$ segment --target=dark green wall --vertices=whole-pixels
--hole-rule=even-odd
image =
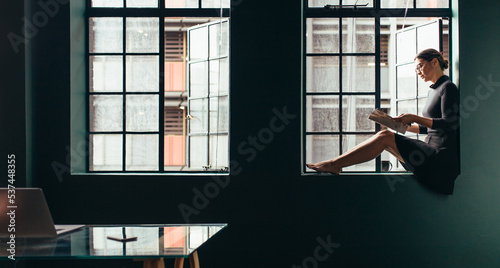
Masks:
[[[300,112],[300,7],[300,1],[243,0],[237,2],[232,11],[231,158],[234,162],[233,176],[219,178],[229,184],[221,186],[208,201],[193,200],[196,191],[215,185],[212,177],[119,176],[99,176],[69,175],[64,169],[68,162],[70,139],[70,43],[69,8],[66,4],[39,32],[32,42],[32,123],[28,126],[32,131],[33,185],[44,188],[55,222],[62,223],[184,223],[185,219],[177,206],[181,204],[195,208],[197,213],[189,217],[190,222],[229,222],[229,227],[199,251],[203,267],[291,267],[313,259],[315,250],[322,240],[340,244],[324,261],[318,262],[319,267],[497,267],[500,262],[500,229],[496,226],[500,220],[499,141],[495,138],[500,130],[495,118],[500,112],[500,71],[498,46],[500,37],[494,30],[499,21],[500,3],[482,0],[460,2],[460,17],[459,84],[462,103],[462,174],[457,180],[454,196],[439,196],[424,189],[410,177],[358,176],[326,177],[300,176],[300,122],[297,116],[250,160],[248,155],[239,153],[237,147],[269,125],[274,109],[298,116]],[[28,267],[55,267],[69,264],[65,262],[27,262]],[[138,263],[109,261],[105,267],[137,267]],[[12,116],[19,121],[24,121],[23,109],[16,108]],[[99,262],[80,262],[78,267],[95,267]],[[490,92],[480,81],[494,81]],[[7,20],[18,24],[18,14]],[[59,177],[53,169],[54,165],[62,169]],[[22,89],[24,81],[20,80],[14,84]],[[32,15],[38,11],[34,0]],[[24,135],[21,128],[16,133]]]

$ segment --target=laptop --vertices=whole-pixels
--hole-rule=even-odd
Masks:
[[[43,193],[42,189],[38,188],[18,188],[12,189],[4,188],[0,188],[0,237],[7,237],[13,234],[17,237],[53,237],[76,230],[85,225],[54,225],[50,212]]]

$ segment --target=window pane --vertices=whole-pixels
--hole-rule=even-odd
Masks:
[[[397,98],[399,99],[408,98],[412,98],[416,97],[416,82],[417,77],[415,73],[415,64],[411,63],[403,65],[397,67]]]
[[[123,7],[123,0],[92,0],[92,7]]]
[[[89,167],[90,171],[122,171],[122,135],[111,134],[111,135],[100,135],[90,135],[90,141],[91,159]]]
[[[210,98],[210,123],[209,121],[210,129],[210,133],[214,133],[227,132],[228,130],[228,119],[229,115],[228,104],[228,96],[224,97],[220,97]]]
[[[306,57],[306,88],[308,92],[323,92],[327,91],[334,92],[339,92],[339,57],[335,56],[323,56],[319,57]]]
[[[159,63],[158,56],[126,56],[126,92],[158,92],[159,84]]]
[[[413,0],[381,0],[381,8],[404,8],[408,7],[409,8],[413,8]]]
[[[423,26],[417,28],[417,52],[430,48],[433,48],[440,52],[440,48],[439,46],[440,42],[439,38],[440,38],[439,24],[436,20],[436,22]]]
[[[307,106],[306,130],[308,132],[335,132],[339,131],[339,96],[307,96],[306,101],[307,101],[306,108]]]
[[[373,7],[373,0],[367,0],[363,1],[355,0],[342,0],[342,4],[345,5],[352,5],[356,4],[360,5],[368,3],[367,7]]]
[[[130,171],[133,170],[137,171],[144,170],[158,170],[158,150],[159,146],[158,139],[158,135],[126,135],[126,170]]]
[[[136,7],[134,8],[141,7],[158,7],[158,0],[128,0],[126,1],[127,7]]]
[[[374,19],[370,18],[343,18],[342,21],[343,38],[342,41],[342,53],[371,53],[375,52],[375,23]]]
[[[90,63],[90,68],[89,72],[91,76],[89,82],[91,92],[123,92],[123,57],[119,56],[90,56],[89,65]]]
[[[230,0],[202,0],[202,8],[220,8],[222,4],[223,9],[224,8],[230,8]]]
[[[202,27],[200,28],[194,29],[189,32],[189,56],[191,61],[202,60],[206,60],[208,57],[208,27]]]
[[[210,164],[215,168],[220,167],[229,167],[228,160],[228,135],[211,135],[209,138],[209,147],[210,145],[209,153],[210,151],[209,160]]]
[[[198,8],[198,0],[165,0],[165,7],[168,8]]]
[[[339,19],[337,18],[332,19],[318,18],[308,18],[306,24],[307,25],[306,44],[307,53],[339,53]]]
[[[158,105],[159,101],[157,95],[128,95],[126,98],[126,131],[158,131],[159,117],[159,109]]]
[[[229,62],[228,58],[218,60],[210,60],[210,96],[226,95],[228,94],[229,84]],[[219,84],[221,85],[219,88]]]
[[[416,3],[417,8],[448,8],[449,6],[449,0],[417,0]]]
[[[343,148],[342,153],[345,153],[352,148],[373,136],[371,135],[343,135],[342,146]],[[348,171],[375,171],[376,169],[376,163],[375,159],[369,161],[348,167],[343,168],[342,170],[343,172]]]
[[[119,53],[123,51],[123,18],[90,18],[89,23],[89,52],[94,53]]]
[[[159,18],[126,18],[126,52],[142,53],[140,52],[147,53],[159,52]]]
[[[409,113],[416,114],[417,112],[417,105],[416,100],[408,100],[406,101],[398,101],[397,104],[397,114],[399,115],[405,113]]]
[[[189,105],[189,113],[190,117],[189,122],[189,133],[208,133],[208,99],[196,99],[194,100],[190,100]]]
[[[350,56],[348,57],[342,57],[342,88],[343,92],[375,92],[375,56]]]
[[[210,58],[227,56],[229,49],[229,22],[221,22],[223,23],[218,23],[210,26],[210,52]],[[220,33],[222,29],[222,34]]]
[[[208,63],[206,62],[200,62],[198,63],[190,64],[190,97],[206,97],[208,94],[208,69],[207,71]]]
[[[339,156],[339,135],[308,135],[306,138],[306,163],[315,163],[326,160],[334,158]],[[311,169],[307,169],[308,171],[312,171]]]
[[[204,166],[208,165],[207,161],[208,137],[206,136],[193,136],[189,137],[190,142],[189,151],[190,151],[189,156],[189,167],[192,168],[197,169],[201,169],[203,165]]]
[[[375,131],[375,123],[367,118],[375,108],[375,96],[343,96],[343,110],[342,117],[343,129],[344,131],[355,132]]]
[[[396,58],[398,64],[402,63],[413,62],[416,55],[416,34],[414,29],[406,31],[396,34],[397,38],[397,42],[396,46],[397,50]]]
[[[99,95],[95,96],[90,96],[90,131],[123,131],[123,100],[122,96],[116,96]]]

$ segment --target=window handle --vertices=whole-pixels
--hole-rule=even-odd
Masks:
[[[193,116],[189,114],[186,116],[187,121],[188,120],[189,120],[193,119]]]

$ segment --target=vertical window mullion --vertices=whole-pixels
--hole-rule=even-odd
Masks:
[[[126,18],[125,16],[122,17],[123,21],[122,31],[123,41],[122,39],[123,45],[122,49],[123,73],[123,79],[122,100],[123,106],[122,110],[123,114],[122,118],[123,122],[122,137],[122,171],[126,171],[126,96],[127,98],[126,89],[127,89],[126,78],[127,75],[126,68]],[[124,5],[126,4],[126,0],[124,0]]]
[[[338,21],[339,29],[339,83],[339,155],[342,155],[343,143],[343,119],[342,121],[343,115],[343,79],[342,81],[343,73],[342,67],[343,61],[343,33],[342,16],[339,16],[339,23]]]
[[[164,80],[165,71],[165,26],[164,28],[165,19],[159,16],[159,36],[160,34],[159,43],[159,94],[159,123],[159,135],[159,155],[158,162],[160,172],[164,172],[165,142],[164,144],[165,136],[165,129],[164,125],[165,119],[165,84]],[[164,1],[162,0],[159,1],[164,3]]]
[[[377,109],[381,107],[381,70],[380,66],[381,60],[381,44],[380,46],[381,38],[380,29],[381,25],[380,21],[380,17],[378,14],[375,18],[375,54],[376,52],[375,59],[375,106]],[[375,161],[375,170],[377,173],[381,172],[381,155],[378,155]],[[380,125],[375,123],[375,130],[377,133],[380,129]]]

